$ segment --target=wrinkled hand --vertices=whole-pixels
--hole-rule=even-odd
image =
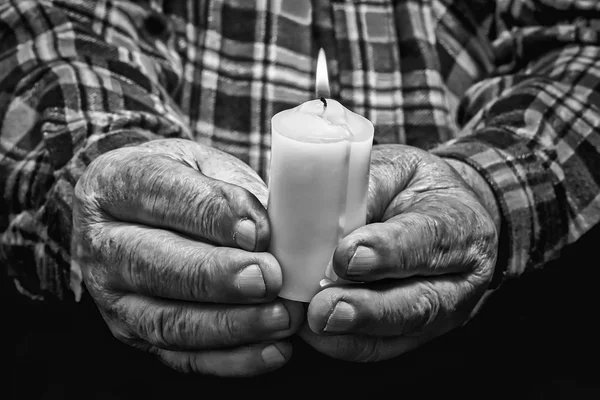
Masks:
[[[374,361],[392,358],[410,350],[461,325],[467,318],[485,291],[492,277],[496,259],[497,235],[494,221],[475,193],[446,161],[419,149],[400,145],[375,148],[372,155],[368,205],[368,224],[347,235],[339,244],[334,255],[334,269],[340,277],[365,284],[326,287],[313,298],[308,309],[307,325],[299,333],[314,348],[335,358],[354,361]]]
[[[275,299],[282,285],[281,269],[274,257],[265,251],[271,238],[265,205],[268,189],[252,169],[233,157],[214,149],[184,140],[167,139],[112,151],[94,160],[76,186],[74,208],[73,258],[81,267],[85,284],[114,336],[125,343],[151,352],[172,368],[183,371],[222,375],[254,375],[282,366],[291,356],[290,344],[283,340],[296,331],[302,322],[304,311],[300,305]]]

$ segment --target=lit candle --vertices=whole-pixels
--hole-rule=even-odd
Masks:
[[[297,107],[277,113],[271,120],[272,132],[268,209],[271,226],[271,238],[270,251],[280,263],[283,273],[283,286],[279,297],[307,303],[320,290],[324,279],[340,283],[331,266],[334,250],[342,237],[366,223],[366,208],[370,158],[374,129],[370,121],[346,108],[336,101],[329,98],[329,86],[325,56],[321,49],[317,65],[317,99],[306,102]]]

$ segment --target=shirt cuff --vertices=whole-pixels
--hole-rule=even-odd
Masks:
[[[450,141],[433,149],[432,153],[445,158],[454,158],[470,165],[483,176],[494,192],[499,209],[501,219],[499,237],[498,257],[493,279],[489,289],[496,289],[506,277],[518,276],[526,269],[539,261],[540,265],[545,257],[547,249],[536,249],[538,242],[535,238],[539,236],[541,228],[536,221],[536,208],[540,207],[532,193],[534,177],[547,176],[547,172],[529,148],[518,143],[508,151],[500,148],[485,140],[478,140],[477,134]]]

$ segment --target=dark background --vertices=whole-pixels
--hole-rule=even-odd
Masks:
[[[233,393],[247,397],[318,397],[326,392],[338,397],[361,392],[374,393],[382,388],[394,398],[452,397],[501,398],[529,398],[600,399],[599,357],[600,353],[597,331],[600,234],[600,227],[596,227],[576,244],[565,250],[561,258],[540,271],[529,272],[517,280],[507,282],[470,324],[396,360],[373,364],[356,364],[339,362],[321,356],[299,341],[295,344],[293,358],[284,368],[272,374],[253,379],[225,380],[178,374],[168,369],[150,356],[122,344],[113,338],[90,300],[76,305],[35,303],[4,293],[2,330],[4,335],[2,360],[6,363],[9,381],[3,387],[0,398],[29,399],[55,399],[202,398]]]

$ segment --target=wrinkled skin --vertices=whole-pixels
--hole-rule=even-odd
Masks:
[[[368,205],[368,224],[344,237],[334,253],[334,266],[338,276],[363,284],[326,287],[311,300],[304,326],[305,311],[302,304],[276,299],[282,283],[281,270],[276,260],[265,251],[271,238],[265,206],[268,188],[246,164],[217,150],[186,141],[168,139],[106,153],[91,164],[77,185],[74,213],[74,260],[80,264],[87,287],[114,335],[123,342],[156,354],[164,363],[178,370],[230,376],[246,376],[267,372],[284,364],[291,357],[291,348],[285,339],[297,331],[306,342],[331,357],[354,361],[374,361],[388,359],[408,351],[464,323],[492,279],[497,249],[497,235],[494,221],[470,187],[446,161],[419,149],[398,145],[373,148]],[[240,273],[246,266],[257,264],[264,281],[263,287]],[[255,241],[239,223],[246,220],[255,222]],[[373,250],[355,254],[359,246]],[[268,345],[276,344],[279,358]]]
[[[270,240],[269,224],[265,208],[267,193],[265,184],[250,167],[233,157],[217,150],[185,140],[166,139],[111,151],[93,161],[76,186],[74,204],[73,260],[81,267],[85,284],[114,336],[125,343],[150,352],[176,370],[226,376],[248,376],[266,372],[282,366],[291,356],[291,345],[285,340],[299,328],[304,316],[304,308],[299,304],[276,299],[282,283],[281,269],[274,257],[265,252]]]
[[[368,224],[347,235],[339,244],[334,255],[334,269],[341,278],[365,283],[351,285],[326,287],[313,298],[308,309],[307,324],[299,331],[303,339],[321,352],[338,359],[366,362],[392,358],[408,351],[463,324],[486,290],[493,275],[497,249],[497,228],[492,217],[475,193],[446,161],[422,150],[400,145],[375,147],[372,155],[368,205]],[[359,246],[367,249],[354,253]]]

